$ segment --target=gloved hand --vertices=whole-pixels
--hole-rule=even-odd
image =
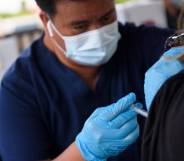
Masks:
[[[105,161],[109,157],[117,155],[123,151],[131,144],[136,141],[136,140],[139,135],[139,127],[137,121],[136,114],[130,107],[136,100],[136,95],[132,93],[127,96],[119,100],[118,102],[106,107],[98,108],[89,118],[86,122],[82,130],[76,138],[76,144],[85,160],[92,161]],[[140,108],[142,108],[142,104],[135,104]]]
[[[168,51],[161,57],[159,61],[154,64],[146,73],[145,76],[144,89],[146,105],[148,112],[150,109],[150,107],[155,96],[163,84],[171,77],[178,73],[182,70],[184,69],[184,66],[177,60],[168,60],[163,57],[168,57],[177,56],[183,52],[184,52],[184,47],[176,47],[178,48],[173,48]]]

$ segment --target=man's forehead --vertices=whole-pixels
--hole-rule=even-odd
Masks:
[[[61,18],[65,18],[72,21],[72,20],[81,19],[89,19],[91,18],[103,16],[105,14],[114,9],[115,6],[114,1],[115,0],[67,0],[69,1],[65,1],[57,5],[57,15],[61,17]]]

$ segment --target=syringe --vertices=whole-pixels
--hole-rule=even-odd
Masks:
[[[136,106],[134,103],[131,107],[131,109],[132,109],[137,113],[146,118],[148,117],[148,112],[144,110],[137,107]]]

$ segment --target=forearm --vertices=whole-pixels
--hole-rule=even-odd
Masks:
[[[72,144],[60,155],[55,159],[51,161],[85,161],[81,155],[80,152],[75,143]]]

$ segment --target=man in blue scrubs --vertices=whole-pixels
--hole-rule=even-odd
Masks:
[[[0,96],[0,156],[3,161],[35,161],[39,160],[72,161],[88,160],[103,161],[109,159],[109,161],[140,161],[140,149],[141,139],[136,140],[139,134],[136,114],[129,107],[136,102],[144,102],[143,83],[144,85],[144,74],[147,70],[160,56],[163,53],[164,41],[174,32],[169,30],[143,26],[137,27],[131,24],[122,25],[117,23],[117,20],[114,0],[37,0],[37,3],[41,9],[40,16],[45,29],[45,34],[28,48],[22,54],[6,73],[1,83]],[[139,124],[142,130],[143,120],[138,118]]]

